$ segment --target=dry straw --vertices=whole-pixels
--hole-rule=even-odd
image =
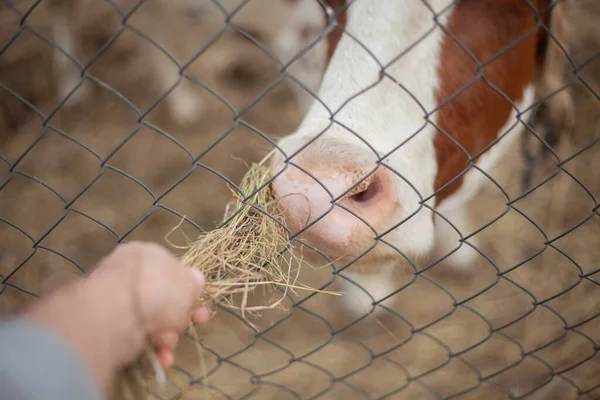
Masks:
[[[297,282],[301,260],[301,252],[290,252],[289,234],[283,222],[281,205],[277,200],[270,181],[272,177],[270,170],[264,165],[272,153],[260,162],[251,166],[241,181],[238,191],[231,188],[235,201],[227,207],[221,227],[201,235],[197,240],[189,243],[181,259],[186,264],[203,272],[206,278],[206,286],[197,304],[217,305],[240,311],[242,318],[246,318],[246,313],[256,313],[262,310],[274,308],[281,304],[289,291],[297,289],[317,291]],[[149,348],[132,367],[123,374],[119,391],[122,397],[136,400],[145,398],[149,385],[153,383],[163,384],[166,379],[153,350]],[[258,287],[280,287],[280,295],[265,304],[248,306],[249,295]],[[241,295],[240,304],[234,303],[234,295]],[[331,294],[339,294],[332,292],[325,292]]]

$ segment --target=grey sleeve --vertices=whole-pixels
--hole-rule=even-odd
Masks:
[[[0,322],[0,400],[80,400],[105,400],[104,396],[100,391],[79,355],[61,338],[57,334],[30,322],[18,320]]]

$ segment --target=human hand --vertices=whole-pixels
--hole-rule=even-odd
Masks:
[[[209,319],[209,310],[204,307],[191,311],[204,286],[204,278],[202,274],[181,264],[174,256],[161,246],[145,243],[131,243],[120,246],[100,262],[95,270],[86,278],[58,290],[29,310],[26,316],[53,328],[69,341],[81,355],[104,390],[108,389],[118,370],[133,362],[140,354],[150,337],[156,345],[161,363],[166,369],[173,364],[173,351],[176,347],[179,335],[189,324],[190,320],[200,325]]]

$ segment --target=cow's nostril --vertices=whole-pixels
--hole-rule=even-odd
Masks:
[[[357,193],[353,194],[349,197],[354,202],[363,204],[368,202],[373,199],[376,198],[381,191],[381,182],[376,176],[367,183],[365,188],[356,188],[359,190]]]

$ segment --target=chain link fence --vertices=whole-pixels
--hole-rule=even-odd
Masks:
[[[257,161],[297,128],[312,97],[317,97],[319,67],[310,56],[322,52],[328,32],[344,29],[336,13],[319,0],[302,2],[303,14],[293,14],[298,2],[258,0],[75,0],[4,0],[0,2],[0,232],[0,311],[9,314],[66,280],[84,274],[118,243],[135,240],[152,240],[168,245],[165,238],[183,218],[184,222],[168,239],[179,244],[217,226],[231,195],[228,186],[238,184],[249,162]],[[538,27],[548,31],[556,57],[547,65],[559,82],[540,79],[534,116],[518,122],[528,128],[493,170],[483,172],[488,182],[468,206],[471,231],[461,233],[461,245],[474,247],[477,253],[473,267],[452,270],[441,263],[399,263],[390,280],[397,288],[384,298],[374,298],[361,282],[344,275],[353,266],[333,264],[327,257],[302,269],[298,280],[317,289],[335,289],[340,280],[352,283],[348,296],[364,314],[349,313],[337,297],[319,293],[290,293],[281,307],[244,320],[235,312],[222,308],[208,325],[197,328],[200,344],[186,334],[182,339],[168,386],[153,393],[156,399],[478,399],[482,398],[595,399],[600,397],[599,355],[600,290],[598,286],[600,165],[596,145],[599,135],[600,38],[593,16],[600,16],[600,8],[591,1],[570,1],[571,11],[559,34],[538,20]],[[283,49],[279,31],[296,23],[310,47]],[[257,305],[273,294],[258,292],[250,301]],[[314,5],[330,10],[328,21],[311,9]],[[324,24],[316,32],[307,21]],[[432,29],[440,16],[430,13]]]

